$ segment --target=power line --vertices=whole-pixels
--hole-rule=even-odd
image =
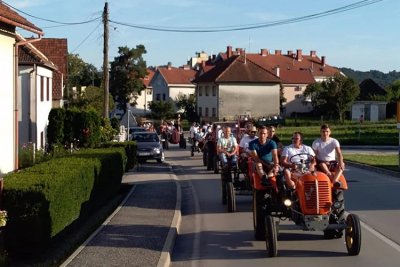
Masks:
[[[59,24],[66,25],[78,25],[85,24],[93,22],[102,18],[102,16],[100,16],[90,20],[79,22],[62,22],[48,19],[42,18],[32,15],[14,7],[3,1],[2,3],[10,8],[15,10],[30,17],[45,21]]]
[[[102,21],[99,23],[98,23],[96,27],[78,44],[78,46],[74,48],[71,52],[72,53],[76,51],[91,35],[96,31],[94,30],[97,30],[102,23]]]
[[[254,24],[249,24],[228,26],[206,27],[171,27],[157,26],[147,25],[133,24],[122,22],[115,21],[110,19],[109,21],[117,24],[129,27],[146,30],[159,31],[170,32],[193,33],[222,32],[237,31],[269,27],[282,25],[295,23],[319,18],[332,15],[339,13],[344,12],[355,9],[381,2],[385,0],[365,0],[363,1],[359,1],[355,3],[344,6],[326,11],[321,12],[299,17],[283,20],[278,20],[270,22],[266,22]]]

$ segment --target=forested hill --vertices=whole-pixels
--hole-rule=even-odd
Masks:
[[[400,72],[394,71],[393,71],[386,73],[381,72],[376,70],[366,71],[358,71],[348,68],[339,68],[339,70],[343,72],[346,76],[353,78],[357,83],[359,83],[368,78],[373,79],[376,83],[380,85],[384,88],[389,85],[393,83],[395,80],[399,80],[400,78]]]

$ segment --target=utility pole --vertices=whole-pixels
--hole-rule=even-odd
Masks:
[[[103,15],[104,30],[103,57],[103,74],[104,96],[104,110],[103,117],[108,119],[109,115],[109,75],[108,48],[109,31],[108,24],[108,2],[105,2],[104,10]]]

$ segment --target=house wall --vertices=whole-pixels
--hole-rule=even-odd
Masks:
[[[311,102],[305,102],[305,97],[304,99],[303,94],[305,90],[307,85],[301,84],[297,84],[299,85],[285,85],[283,90],[284,92],[284,97],[286,98],[286,102],[283,104],[284,110],[284,114],[282,115],[289,116],[294,112],[298,112],[302,113],[307,112],[311,112],[313,109]]]
[[[33,73],[34,69],[34,66],[23,66],[19,65],[18,84],[18,111],[19,109],[18,118],[18,129],[19,133],[18,135],[19,145],[21,146],[26,143],[33,142],[33,138],[36,137],[34,130],[36,127],[35,115],[36,110],[35,107],[36,95],[34,89],[34,79],[35,73]]]
[[[52,77],[53,72],[45,68],[39,67],[37,68],[36,89],[36,128],[37,126],[36,133],[36,137],[32,140],[37,144],[36,147],[39,148],[44,148],[47,141],[47,136],[48,116],[52,107]],[[44,97],[42,102],[41,98],[41,77],[44,77],[43,81],[44,91]],[[49,83],[49,91],[47,92],[47,80]],[[49,95],[47,98],[47,93],[49,93]]]
[[[359,120],[361,116],[361,114],[364,118],[364,120],[371,121],[377,121],[386,119],[386,103],[384,102],[380,102],[368,101],[366,102],[357,102],[353,103],[351,112],[351,116],[352,120]]]
[[[266,116],[272,116],[280,114],[279,92],[280,88],[280,84],[249,84],[245,85],[239,84],[233,84],[231,85],[219,85],[218,90],[219,99],[218,102],[218,114],[219,120],[225,119],[229,120],[240,114],[249,114],[254,118]]]
[[[1,151],[0,156],[0,175],[14,170],[14,160],[15,156],[14,151],[15,138],[14,129],[14,102],[13,98],[14,94],[14,50],[15,36],[1,31],[0,28],[0,107],[1,120],[0,127],[0,147]]]
[[[169,95],[169,89],[167,84],[162,75],[161,76],[159,72],[156,72],[152,80],[151,85],[153,89],[153,101],[157,101],[159,100],[163,101],[163,96],[165,96],[165,100],[167,100]],[[159,99],[157,99],[157,96],[159,96]]]
[[[134,114],[145,114],[150,112],[149,105],[149,104],[153,99],[153,92],[152,88],[146,88],[146,89],[142,91],[140,95],[138,94],[137,93],[136,105],[133,107],[131,109]]]
[[[204,84],[199,84],[196,89],[195,91],[197,102],[197,111],[199,115],[199,107],[201,107],[202,112],[201,116],[202,120],[213,121],[218,121],[218,90],[218,86],[212,83]],[[209,89],[208,95],[207,96],[205,89],[207,85]],[[205,112],[208,107],[209,115],[207,117]],[[212,116],[213,108],[215,109],[215,117]],[[213,86],[215,86],[214,94],[213,93]],[[199,93],[201,90],[201,96]]]
[[[175,102],[176,99],[180,93],[186,95],[195,94],[195,86],[193,85],[182,86],[180,85],[170,85],[169,88],[169,99]]]

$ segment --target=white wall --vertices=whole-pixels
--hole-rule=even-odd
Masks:
[[[0,131],[0,174],[6,173],[14,170],[14,146],[15,142],[14,127],[14,97],[13,99],[14,91],[14,49],[13,45],[15,42],[15,37],[6,35],[0,31],[0,112],[1,116]]]
[[[240,114],[251,114],[252,117],[257,118],[263,116],[271,116],[280,114],[279,92],[280,88],[279,84],[251,84],[246,85],[238,84],[234,85],[219,85],[219,119],[225,118],[227,119],[231,119]]]
[[[52,107],[52,77],[53,72],[47,68],[38,67],[37,70],[36,89],[37,87],[36,94],[36,124],[37,128],[36,133],[36,140],[37,148],[41,148],[41,143],[43,144],[42,148],[45,146],[47,138],[47,134],[48,116],[50,111]],[[45,100],[41,101],[40,96],[40,76],[45,77],[44,82],[44,99]],[[49,78],[49,96],[47,101],[47,78]],[[43,132],[43,136],[44,138],[43,142],[41,142],[41,132]]]

